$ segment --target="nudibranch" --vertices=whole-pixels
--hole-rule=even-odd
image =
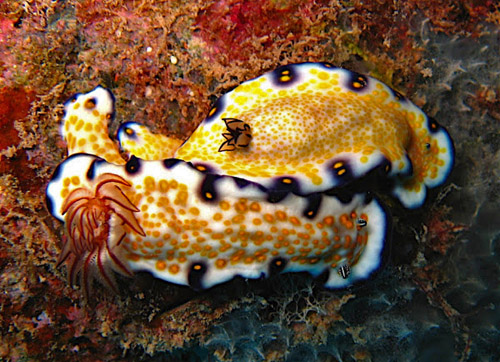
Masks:
[[[65,114],[61,132],[68,145],[68,158],[59,165],[47,187],[47,205],[52,215],[64,223],[67,237],[58,263],[67,262],[69,278],[73,284],[79,274],[87,295],[95,278],[116,290],[114,271],[129,276],[135,271],[149,271],[158,278],[199,289],[211,287],[239,275],[246,278],[261,278],[277,272],[306,271],[314,276],[325,275],[326,287],[340,288],[366,278],[379,268],[389,227],[389,216],[371,192],[369,182],[359,183],[363,187],[350,187],[373,174],[381,175],[404,206],[411,208],[420,206],[425,200],[427,188],[441,184],[449,174],[453,163],[453,145],[448,132],[407,99],[376,79],[323,63],[304,63],[285,66],[243,83],[217,100],[208,116],[185,142],[152,133],[147,127],[134,122],[123,123],[117,134],[119,146],[108,136],[108,121],[114,117],[114,100],[110,91],[99,86],[87,94],[78,94],[65,103]],[[122,157],[120,148],[128,154],[127,160]]]
[[[117,133],[117,137],[120,143],[121,148],[129,154],[145,160],[160,160],[173,157],[173,156],[182,143],[182,141],[175,138],[169,137],[159,134],[154,134],[144,125],[134,122],[127,122],[121,125]]]
[[[209,169],[216,173],[242,177],[270,188],[289,190],[304,195],[346,185],[378,169],[387,176],[386,180],[392,184],[392,192],[406,208],[420,207],[425,200],[427,188],[435,187],[444,182],[451,170],[454,156],[453,144],[447,131],[404,96],[374,78],[324,63],[302,63],[283,66],[261,76],[243,83],[218,99],[206,118],[183,145],[175,152],[174,157],[189,161],[202,169]],[[123,133],[119,140],[126,149],[127,135]]]
[[[317,193],[303,196],[287,193],[274,201],[265,186],[240,178],[203,172],[190,163],[172,158],[159,161],[147,161],[132,157],[124,166],[110,163],[95,155],[78,153],[71,156],[58,166],[47,188],[47,204],[52,215],[65,223],[68,239],[61,255],[60,261],[70,257],[69,272],[72,281],[80,271],[86,291],[90,289],[92,276],[98,275],[101,281],[114,288],[115,284],[111,269],[126,275],[139,270],[150,271],[154,276],[174,283],[188,285],[197,289],[207,288],[229,280],[238,275],[247,278],[261,278],[277,272],[306,271],[315,276],[327,274],[325,286],[332,288],[340,288],[367,277],[380,267],[387,230],[387,214],[376,199],[366,194],[353,194],[338,198],[332,195]]]
[[[61,134],[63,138],[67,143],[68,155],[79,153],[88,153],[97,155],[109,162],[119,164],[124,164],[125,160],[121,157],[117,145],[109,138],[108,131],[108,123],[114,116],[114,97],[110,91],[98,85],[93,91],[86,94],[76,94],[64,104],[65,113],[61,127]]]

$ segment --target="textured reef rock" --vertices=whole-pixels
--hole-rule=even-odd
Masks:
[[[499,182],[499,44],[500,10],[494,1],[410,1],[406,2],[264,1],[177,1],[164,4],[80,1],[57,2],[40,0],[27,3],[8,1],[0,2],[0,129],[9,133],[8,141],[2,137],[0,187],[1,358],[8,360],[93,360],[97,358],[123,360],[253,360],[379,361],[394,360],[498,360],[500,279]],[[65,146],[58,134],[65,100],[75,93],[89,90],[100,84],[113,89],[120,114],[109,126],[112,134],[126,121],[142,122],[155,131],[184,140],[205,117],[216,98],[242,82],[281,65],[306,61],[326,61],[380,79],[413,101],[448,129],[455,143],[456,163],[447,186],[433,191],[422,209],[407,211],[389,200],[394,220],[391,250],[384,271],[362,285],[342,291],[327,291],[306,275],[281,275],[262,282],[237,279],[201,293],[160,281],[145,273],[128,280],[117,275],[119,295],[96,289],[90,306],[84,302],[82,290],[70,288],[63,268],[55,268],[63,241],[63,226],[52,218],[44,204],[44,190],[55,167],[65,156]]]

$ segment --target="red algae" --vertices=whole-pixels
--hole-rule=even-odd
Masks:
[[[30,108],[31,103],[34,98],[33,92],[28,92],[21,88],[5,88],[0,89],[0,132],[3,136],[0,140],[0,151],[10,146],[17,144],[19,141],[18,133],[14,126],[14,122],[17,120],[21,120],[27,116]]]
[[[255,54],[256,48],[265,49],[287,38],[297,40],[307,34],[313,34],[320,31],[312,26],[320,17],[321,13],[326,11],[329,1],[308,1],[302,2],[268,1],[264,0],[254,1],[219,0],[199,13],[195,21],[195,25],[198,31],[197,35],[208,45],[210,50],[209,57],[225,58],[226,62],[249,59]]]
[[[14,29],[14,20],[6,18],[2,16],[0,16],[0,43],[2,43],[6,41],[6,39],[9,35]]]
[[[19,186],[24,192],[38,186],[36,184],[36,174],[30,167],[26,151],[15,149],[20,140],[18,132],[15,126],[16,121],[21,121],[28,115],[31,105],[31,103],[34,99],[34,92],[25,90],[21,88],[8,88],[4,87],[0,92],[0,133],[3,137],[0,137],[0,174],[5,174],[10,171],[19,180]]]

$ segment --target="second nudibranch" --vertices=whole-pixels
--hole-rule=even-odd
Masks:
[[[385,174],[385,181],[391,185],[393,195],[397,197],[405,207],[414,208],[421,206],[425,200],[427,188],[436,187],[445,181],[452,168],[454,155],[453,144],[446,130],[409,100],[377,79],[325,63],[302,63],[286,65],[243,83],[218,99],[206,118],[186,141],[173,153],[174,157],[189,161],[201,168],[224,174],[246,178],[270,188],[289,189],[298,194],[321,192],[334,187],[343,187],[378,169]],[[144,157],[144,150],[131,145],[141,146],[141,135],[134,132],[139,125],[126,123],[118,137],[124,149],[140,158]],[[152,135],[142,129],[142,133],[153,139]]]
[[[262,186],[240,178],[200,172],[190,164],[177,159],[166,159],[162,161],[144,161],[133,157],[124,165],[111,164],[96,156],[87,154],[75,154],[59,165],[47,189],[47,198],[50,212],[65,224],[68,236],[60,261],[68,260],[70,278],[73,282],[79,272],[86,291],[90,290],[92,278],[96,277],[111,287],[116,288],[112,270],[126,274],[144,269],[157,277],[174,283],[188,285],[196,289],[207,288],[231,279],[238,275],[247,278],[260,278],[274,273],[292,271],[306,271],[315,276],[327,274],[325,286],[332,288],[344,287],[369,276],[380,267],[387,229],[387,217],[385,211],[375,199],[365,194],[344,195],[342,201],[334,196],[314,194],[305,197],[287,193],[276,199]]]

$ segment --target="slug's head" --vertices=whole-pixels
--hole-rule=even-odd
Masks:
[[[134,122],[126,122],[119,127],[117,134],[117,138],[121,148],[129,157],[134,156],[140,159],[149,160],[160,160],[173,157],[175,152],[182,142],[175,138],[151,132],[147,126]]]
[[[401,202],[406,208],[415,208],[421,206],[425,200],[427,188],[433,188],[440,185],[445,182],[451,171],[454,163],[454,148],[452,139],[446,129],[438,124],[433,118],[426,116],[420,109],[416,117],[412,117],[409,121],[410,126],[412,130],[412,136],[408,151],[408,155],[412,163],[412,172],[410,176],[397,179],[393,193]]]

